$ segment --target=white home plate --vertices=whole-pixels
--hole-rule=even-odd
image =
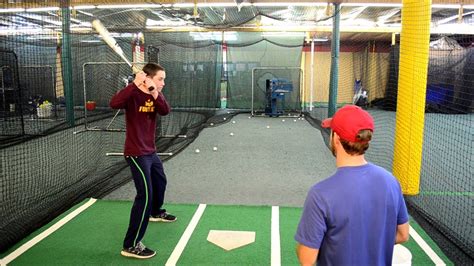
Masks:
[[[392,266],[409,266],[411,265],[412,255],[410,251],[405,247],[399,244],[398,244],[394,246],[394,249],[392,261]]]
[[[250,244],[255,242],[255,232],[245,231],[230,231],[214,230],[210,230],[207,239],[210,242],[228,251],[237,248]]]

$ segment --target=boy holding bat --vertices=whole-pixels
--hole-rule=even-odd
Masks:
[[[312,265],[317,261],[317,265],[392,265],[394,244],[407,241],[409,236],[408,214],[399,183],[392,174],[380,167],[366,161],[363,155],[368,148],[374,129],[374,124],[371,115],[358,106],[352,105],[347,105],[337,111],[333,117],[323,121],[322,126],[331,129],[330,148],[336,159],[337,170],[332,176],[314,185],[308,193],[304,206],[303,213],[295,237],[298,243],[296,252],[301,265]]]
[[[126,137],[124,151],[125,159],[130,167],[137,192],[131,212],[129,226],[124,241],[121,255],[135,258],[144,259],[153,257],[156,252],[144,246],[141,241],[144,236],[149,221],[166,222],[176,222],[176,217],[167,213],[166,210],[162,209],[167,181],[162,162],[156,154],[155,140],[156,122],[157,114],[164,116],[170,112],[170,107],[162,92],[165,82],[165,69],[158,64],[148,63],[143,67],[143,71],[138,72],[133,82],[113,96],[110,102],[110,106],[115,109],[125,109],[126,119]]]

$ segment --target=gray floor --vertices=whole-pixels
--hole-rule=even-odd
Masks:
[[[166,197],[166,202],[173,203],[197,203],[243,205],[257,205],[302,206],[307,192],[311,185],[333,173],[335,169],[335,161],[324,143],[320,132],[314,128],[305,120],[298,120],[294,118],[282,118],[254,117],[250,119],[248,114],[241,114],[232,119],[235,123],[229,122],[216,127],[207,128],[203,130],[195,141],[181,153],[164,163],[165,171],[168,178],[168,185]],[[108,195],[105,199],[132,200],[135,195],[135,189],[132,181]],[[213,147],[217,147],[218,151],[213,151]],[[195,153],[196,149],[200,149],[200,153]]]

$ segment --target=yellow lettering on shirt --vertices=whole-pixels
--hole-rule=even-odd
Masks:
[[[152,105],[154,104],[152,100],[150,99],[148,99],[144,104],[144,106],[139,106],[139,110],[137,111],[142,112],[154,112],[155,107]]]

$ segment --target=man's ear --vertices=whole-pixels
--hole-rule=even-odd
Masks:
[[[334,143],[340,143],[340,138],[336,132],[334,132],[333,135]]]

